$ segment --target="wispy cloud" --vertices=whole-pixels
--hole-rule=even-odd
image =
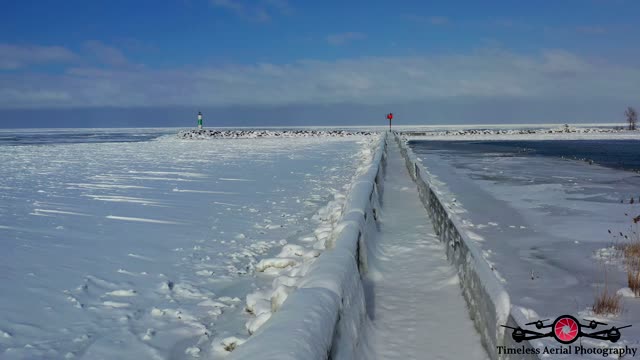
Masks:
[[[85,48],[87,49],[96,60],[104,64],[112,66],[126,66],[129,62],[128,60],[121,50],[115,47],[106,44],[100,41],[96,40],[91,40],[84,43]]]
[[[291,6],[287,0],[264,0],[264,3],[269,7],[271,7],[276,10],[285,15],[289,15],[293,14],[294,11],[292,6]]]
[[[293,14],[293,9],[287,0],[265,0],[249,2],[244,2],[240,0],[210,0],[213,6],[230,12],[242,18],[256,22],[268,22],[272,20],[272,16],[273,12],[288,15]]]
[[[13,70],[23,68],[35,64],[64,63],[74,62],[78,56],[66,48],[59,46],[43,46],[31,45],[25,46],[5,44],[0,44],[0,70]]]
[[[428,24],[436,26],[446,25],[450,23],[450,18],[445,16],[428,16],[412,14],[410,14],[403,16],[408,20],[417,23],[424,24]]]
[[[543,31],[552,34],[576,34],[574,33],[593,35],[602,35],[620,31],[621,27],[619,26],[586,25],[576,26],[564,25],[532,24],[521,19],[509,18],[500,18],[498,19],[494,19],[489,23],[493,26],[508,29],[512,31]]]
[[[432,16],[428,18],[429,23],[433,25],[445,25],[449,23],[450,21],[448,17],[444,16]]]
[[[533,25],[527,22],[522,19],[514,18],[503,17],[501,18],[497,18],[489,21],[488,25],[499,28],[505,28],[511,31],[524,31],[541,30]]]
[[[576,27],[576,31],[580,33],[586,34],[599,35],[608,33],[608,29],[602,26],[578,26],[580,27]]]
[[[0,73],[0,108],[74,107],[113,106],[119,107],[176,105],[193,106],[324,104],[352,103],[363,104],[383,104],[416,101],[436,101],[465,98],[477,98],[497,100],[518,99],[546,99],[590,102],[594,99],[613,99],[632,102],[637,99],[640,76],[638,69],[619,65],[593,64],[587,59],[563,50],[545,50],[533,55],[525,55],[502,50],[486,51],[467,54],[412,57],[372,57],[333,61],[302,61],[285,64],[230,65],[218,67],[184,68],[169,70],[138,69],[127,68],[99,69],[91,67],[76,67],[59,76],[37,73],[21,74],[10,72]]]
[[[272,18],[262,9],[251,9],[247,7],[242,3],[237,0],[211,0],[211,4],[216,7],[224,9],[233,13],[238,16],[258,21],[268,21]]]
[[[229,10],[238,13],[242,13],[245,9],[244,5],[243,5],[239,2],[236,0],[211,0],[211,3],[215,6]]]
[[[74,52],[64,47],[60,46],[22,45],[0,44],[0,70],[25,70],[32,66],[37,65],[57,64],[66,65],[74,64],[75,66],[93,64],[97,63],[111,67],[119,67],[132,65],[123,52],[118,48],[97,40],[90,40],[83,43],[83,47],[84,51]]]
[[[334,34],[328,35],[326,39],[329,44],[334,46],[338,46],[345,45],[354,41],[362,40],[366,39],[366,34],[359,32],[346,32],[344,33]]]

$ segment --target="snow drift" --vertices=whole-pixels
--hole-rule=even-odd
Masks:
[[[80,129],[49,137],[37,144],[32,143],[48,130],[35,129],[23,145],[0,145],[0,237],[6,250],[0,253],[4,289],[0,301],[0,359],[118,358],[127,359],[217,357],[218,351],[211,346],[224,338],[224,347],[233,348],[244,340],[247,316],[243,300],[253,290],[270,284],[269,273],[293,259],[302,262],[314,253],[307,238],[321,238],[315,232],[334,217],[329,205],[340,199],[340,214],[357,168],[370,164],[379,137],[315,138],[259,138],[246,140],[182,141],[172,134],[149,141],[135,141],[142,129],[122,130],[112,137],[126,142],[96,142],[93,131]],[[264,259],[286,248],[288,261]],[[282,286],[276,300],[282,300],[288,289]],[[111,132],[104,131],[100,138],[112,139]],[[295,245],[307,248],[302,254]],[[366,149],[366,158],[359,156]]]
[[[249,339],[230,354],[230,359],[348,359],[354,357],[366,317],[365,300],[361,277],[367,270],[366,249],[366,242],[377,230],[376,224],[385,166],[387,137],[385,132],[381,137],[373,159],[367,170],[356,179],[349,193],[338,227],[338,235],[332,248],[326,250],[312,265],[307,274],[298,284],[298,288],[290,291],[284,302],[272,298],[272,315]]]

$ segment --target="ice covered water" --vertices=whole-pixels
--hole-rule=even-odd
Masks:
[[[0,146],[41,145],[67,144],[76,143],[94,143],[117,142],[138,142],[151,140],[167,134],[174,133],[176,129],[97,129],[93,130],[81,129],[52,129],[45,131],[38,129],[10,130],[0,130]]]
[[[355,172],[362,138],[255,139],[241,140],[186,141],[164,136],[151,141],[131,142],[49,142],[45,145],[0,146],[0,275],[2,282],[0,301],[0,352],[3,358],[74,357],[160,358],[192,356],[207,349],[201,342],[217,336],[245,336],[244,296],[260,284],[261,277],[250,276],[261,259],[279,251],[284,244],[302,244],[319,224],[313,215],[338,194],[343,194]]]
[[[636,298],[628,297],[627,276],[623,260],[615,246],[629,240],[620,235],[638,229],[630,219],[640,213],[638,202],[640,175],[634,172],[572,159],[583,157],[585,152],[605,152],[610,163],[632,163],[623,155],[630,151],[637,151],[637,141],[605,142],[586,140],[582,143],[560,140],[552,142],[523,141],[519,142],[486,141],[478,142],[415,141],[410,144],[427,169],[428,178],[448,208],[460,218],[461,231],[482,250],[483,257],[498,280],[502,282],[509,293],[514,310],[521,312],[530,321],[551,318],[564,314],[573,314],[580,318],[597,319],[614,326],[640,323],[639,303]],[[612,294],[621,293],[624,311],[616,316],[595,316],[591,310],[595,296],[605,285]],[[636,344],[640,334],[633,326],[616,345]],[[614,346],[600,341],[597,346]],[[630,205],[631,196],[636,200]]]

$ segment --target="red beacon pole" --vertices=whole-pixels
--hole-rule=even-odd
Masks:
[[[386,117],[389,121],[389,128],[391,131],[391,124],[393,117],[393,113],[389,113],[389,115],[388,113]]]

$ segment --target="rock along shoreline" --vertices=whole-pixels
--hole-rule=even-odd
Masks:
[[[192,140],[221,139],[265,138],[283,138],[314,137],[339,137],[362,136],[369,136],[375,132],[367,131],[329,130],[225,130],[203,129],[197,130],[183,130],[177,133],[177,137],[181,139]]]

